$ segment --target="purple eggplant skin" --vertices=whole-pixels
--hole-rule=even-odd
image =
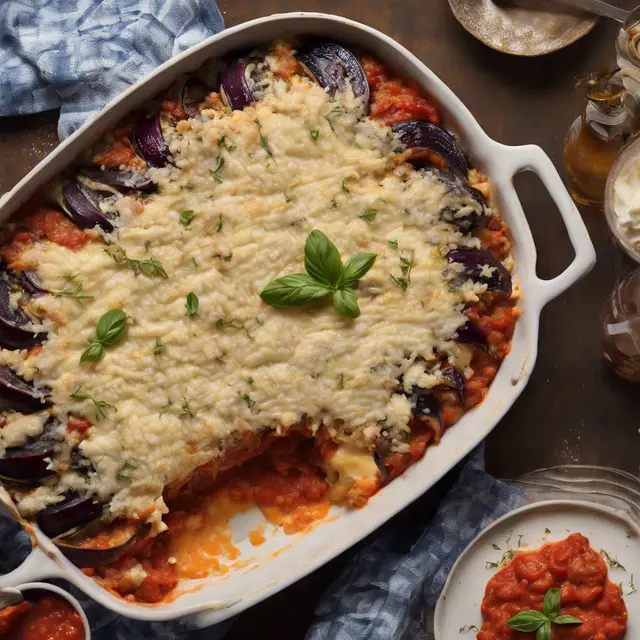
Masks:
[[[376,451],[374,454],[374,460],[378,469],[380,472],[380,486],[383,486],[387,484],[389,478],[389,474],[386,468],[383,460],[380,454]]]
[[[132,132],[131,141],[137,155],[144,159],[149,166],[157,168],[163,167],[168,163],[171,153],[163,137],[161,122],[161,112],[157,112],[149,117],[144,117],[138,121]]]
[[[349,81],[355,96],[362,99],[365,109],[368,110],[370,91],[366,75],[356,56],[349,50],[336,42],[314,41],[297,52],[296,57],[310,76],[316,80],[331,97]]]
[[[415,386],[412,389],[412,396],[415,403],[413,411],[414,417],[419,418],[425,416],[430,418],[434,418],[441,423],[442,419],[441,413],[442,409],[441,404],[435,393],[432,389],[426,389]]]
[[[229,63],[221,75],[220,82],[220,93],[223,100],[232,110],[240,110],[254,101],[254,97],[246,76],[246,68],[249,61],[248,56],[242,56],[234,59]]]
[[[468,321],[458,329],[453,337],[456,341],[472,345],[480,348],[488,352],[488,343],[485,335],[472,321]]]
[[[449,252],[448,257],[449,262],[454,262],[463,265],[467,276],[473,280],[487,285],[487,289],[490,291],[503,293],[508,296],[512,294],[512,280],[509,273],[500,260],[488,251],[484,250],[464,250],[458,249]],[[494,269],[492,275],[488,277],[481,275],[484,264]]]
[[[13,278],[17,285],[27,294],[32,298],[39,297],[46,295],[48,292],[43,289],[39,278],[37,272],[28,270],[23,271],[17,271],[12,273]]]
[[[102,512],[102,504],[90,496],[84,496],[74,493],[67,493],[63,501],[47,507],[38,513],[36,520],[39,527],[46,535],[52,538],[60,535],[76,527],[84,525],[100,516]]]
[[[442,376],[452,384],[450,386],[456,390],[459,396],[460,404],[463,405],[466,397],[465,390],[465,379],[455,367],[447,367],[442,370]]]
[[[50,405],[47,391],[43,389],[37,389],[17,375],[12,369],[6,366],[0,366],[0,408],[19,412],[29,414],[43,409]]]
[[[98,167],[84,167],[79,170],[79,174],[95,182],[113,187],[117,189],[130,190],[134,190],[146,192],[152,192],[156,190],[157,186],[151,179],[140,173],[131,171],[108,168],[102,169]]]
[[[114,546],[107,546],[103,548],[85,547],[82,543],[100,533],[103,525],[100,521],[94,520],[78,531],[67,534],[63,534],[54,538],[53,542],[70,561],[77,566],[85,568],[96,567],[117,561],[127,550],[131,546],[136,542],[143,527],[142,523],[132,527],[131,535],[123,542]]]
[[[452,134],[442,128],[428,121],[420,120],[409,120],[392,124],[392,131],[398,134],[402,143],[410,149],[431,151],[442,157],[451,170],[465,180],[469,170],[469,165],[464,152]]]
[[[95,201],[89,194],[87,190],[82,188],[75,180],[64,184],[62,191],[62,203],[64,211],[77,226],[83,229],[91,229],[97,226],[101,227],[105,232],[109,233],[114,230],[113,224],[109,220],[98,207]]]
[[[21,309],[11,306],[10,301],[11,285],[6,279],[0,279],[0,346],[9,349],[29,349],[44,342],[47,338],[46,332],[37,333],[31,330],[22,327],[31,321],[28,317]],[[0,406],[2,406],[1,395],[0,391]]]
[[[53,456],[58,423],[51,419],[45,426],[42,433],[20,446],[7,448],[4,455],[0,460],[0,477],[16,482],[22,483],[33,484],[42,479],[55,475],[55,472],[47,468],[49,459]]]

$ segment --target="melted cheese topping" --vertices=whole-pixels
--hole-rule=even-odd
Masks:
[[[54,501],[70,486],[91,492],[110,502],[111,516],[158,517],[166,510],[161,497],[166,485],[219,456],[246,431],[287,428],[305,417],[313,430],[324,423],[338,439],[358,441],[364,448],[376,440],[382,424],[403,447],[411,404],[397,393],[397,378],[411,371],[411,378],[436,384],[439,373],[431,369],[434,349],[449,354],[454,365],[459,349],[450,338],[465,320],[464,302],[475,299],[479,285],[451,288],[446,253],[453,246],[478,246],[478,241],[440,219],[443,209],[479,211],[479,205],[434,176],[393,162],[398,145],[389,130],[362,116],[362,106],[349,90],[338,95],[340,114],[321,88],[299,77],[289,87],[279,80],[261,102],[231,114],[211,112],[164,130],[176,165],[152,171],[159,192],[139,202],[127,196],[116,203],[120,227],[109,239],[123,248],[129,258],[160,260],[169,279],[139,275],[114,261],[97,241],[76,252],[48,242],[32,248],[44,289],[57,291],[81,285],[85,301],[47,296],[37,302],[56,326],[39,354],[30,358],[39,384],[51,387],[55,413],[64,425],[70,415],[87,416],[94,424],[79,447],[96,469],[87,478],[67,470],[19,502],[26,515]],[[375,252],[377,261],[356,290],[361,316],[354,320],[338,316],[330,302],[286,309],[269,307],[258,295],[267,283],[281,275],[304,272],[304,243],[311,230],[321,229],[337,246],[344,261],[358,252]],[[109,309],[123,309],[129,318],[126,333],[99,362],[79,364],[80,355],[93,337],[98,319]],[[406,291],[390,277],[402,278],[401,257],[414,261]],[[69,397],[80,386],[82,394],[114,406],[99,413],[93,401]],[[191,291],[199,298],[199,312],[186,316],[185,301]],[[182,211],[195,212],[188,227],[179,223]],[[369,223],[360,215],[367,210],[377,212]],[[377,473],[369,456],[365,475]],[[153,355],[158,340],[163,353]]]

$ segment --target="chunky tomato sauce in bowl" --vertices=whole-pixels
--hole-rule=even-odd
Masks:
[[[23,593],[24,599],[21,603],[0,610],[0,640],[90,640],[91,636],[88,622],[78,602],[71,596],[56,586],[43,583],[30,583],[17,588]]]
[[[583,639],[600,640],[622,640],[626,635],[628,613],[619,586],[608,579],[608,571],[603,557],[591,547],[587,538],[579,533],[573,533],[564,540],[547,544],[535,550],[520,552],[488,581],[481,608],[484,621],[481,631],[477,635],[478,640],[534,639],[536,633],[513,630],[507,623],[521,611],[542,611],[544,595],[551,589],[559,588],[561,592],[561,606],[558,616],[571,616],[582,621],[582,624],[553,625],[553,638],[557,640]]]

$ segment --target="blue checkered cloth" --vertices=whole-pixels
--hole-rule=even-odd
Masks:
[[[27,114],[61,108],[58,132],[62,141],[113,98],[165,61],[224,28],[223,20],[214,0],[0,0],[0,116]]]
[[[34,113],[60,107],[59,136],[63,140],[114,97],[164,61],[223,28],[222,18],[213,0],[0,0],[0,116]],[[346,570],[322,597],[306,640],[414,640],[425,636],[425,612],[432,611],[453,563],[470,541],[490,522],[519,505],[523,498],[520,491],[485,474],[481,447],[465,463],[458,478],[432,518],[398,526],[393,520],[356,554]],[[79,599],[91,622],[95,640],[137,640],[144,637],[171,640],[216,640],[225,634],[233,620],[208,630],[193,631],[188,620],[166,623],[145,623],[123,618],[98,605],[65,581],[55,580]],[[31,548],[26,534],[10,520],[0,520],[0,571],[9,572],[21,562]]]

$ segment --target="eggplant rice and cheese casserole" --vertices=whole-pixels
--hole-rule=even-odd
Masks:
[[[480,403],[509,349],[517,314],[508,232],[491,204],[490,182],[469,163],[455,138],[440,126],[440,111],[431,98],[370,55],[335,43],[314,40],[295,44],[275,42],[253,52],[211,62],[126,119],[16,213],[3,228],[0,297],[0,475],[23,517],[33,520],[75,562],[117,594],[153,603],[169,594],[182,575],[170,542],[220,489],[234,497],[288,514],[317,503],[362,507],[374,493],[417,461],[465,411]]]

